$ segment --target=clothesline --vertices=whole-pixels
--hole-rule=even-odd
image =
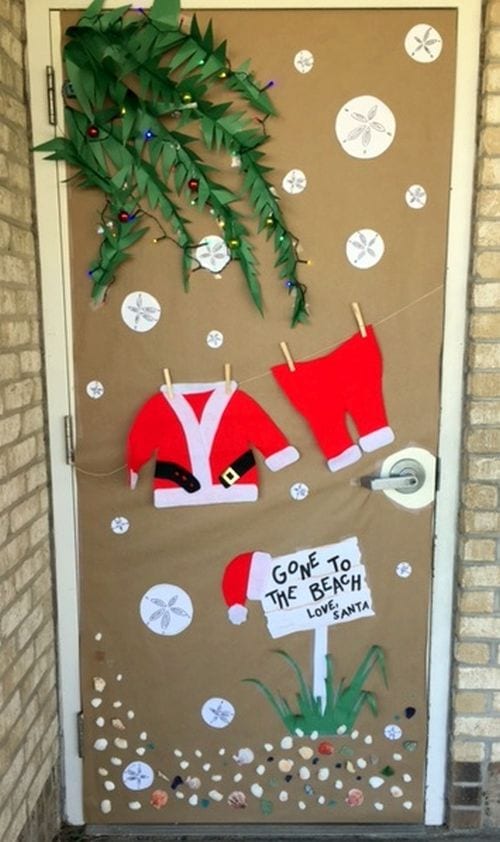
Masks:
[[[407,310],[442,290],[444,284],[440,284],[397,310],[372,323],[374,328],[396,317]],[[89,477],[103,478],[111,476],[120,472],[126,468],[125,464],[108,472],[92,472],[84,469],[72,462],[71,465],[77,472]],[[301,358],[307,360],[312,359],[323,353],[325,353],[335,347],[335,345],[331,345],[318,349],[311,353]],[[238,382],[239,385],[255,381],[271,375],[268,370],[259,374],[244,379]]]

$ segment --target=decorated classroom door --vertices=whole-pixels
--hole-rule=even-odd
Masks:
[[[451,10],[229,10],[175,15],[175,3],[156,2],[152,9],[104,14],[97,1],[83,18],[65,12],[67,142],[51,148],[80,174],[69,185],[76,422],[75,468],[78,492],[85,818],[94,824],[419,823],[423,817],[427,704],[426,658],[430,584],[455,60],[455,13]]]

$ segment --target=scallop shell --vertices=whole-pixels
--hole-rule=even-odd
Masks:
[[[196,790],[200,789],[201,785],[201,780],[197,777],[188,776],[187,780],[186,778],[186,783],[188,787],[192,790]]]
[[[117,718],[113,718],[111,722],[112,722],[112,726],[116,729],[120,731],[122,731],[126,730],[125,726],[121,719]]]
[[[279,760],[278,766],[279,770],[284,773],[289,773],[293,767],[294,765],[294,760],[284,758]]]
[[[246,797],[244,793],[240,791],[233,791],[228,797],[227,801],[228,805],[235,809],[242,809],[246,808],[247,804]]]
[[[255,756],[253,751],[249,748],[241,748],[236,755],[233,755],[233,760],[239,765],[244,765],[249,764],[253,762]]]

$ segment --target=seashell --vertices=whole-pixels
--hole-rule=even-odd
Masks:
[[[118,730],[122,731],[126,730],[125,726],[121,719],[117,718],[113,718],[111,722],[113,727]]]
[[[98,751],[103,751],[107,748],[108,744],[107,740],[103,738],[98,738],[94,743],[94,748]]]
[[[106,686],[106,681],[101,677],[97,676],[93,678],[93,685],[95,692],[102,693],[104,690]]]
[[[309,746],[302,746],[298,751],[299,755],[304,759],[307,760],[313,757],[314,753],[313,749]]]
[[[364,801],[364,795],[361,789],[353,788],[349,790],[347,795],[345,799],[345,803],[350,807],[357,807],[362,805]]]
[[[166,806],[168,799],[168,793],[164,790],[158,789],[153,791],[151,795],[150,802],[151,806],[158,810]]]
[[[194,794],[189,797],[188,802],[191,806],[197,806],[199,800],[197,795],[195,794]]]
[[[329,741],[322,741],[318,746],[318,753],[325,756],[332,755],[336,752],[333,744]]]
[[[356,770],[353,763],[351,761],[347,761],[346,765],[346,769],[349,773],[354,774]]]
[[[328,768],[324,767],[321,767],[318,771],[318,772],[317,776],[319,781],[324,781],[328,780],[330,772]]]
[[[106,814],[110,813],[112,808],[111,802],[109,799],[105,799],[101,801],[100,808],[103,813]]]
[[[114,791],[116,787],[114,783],[110,780],[106,780],[104,783],[104,788],[108,791]]]
[[[262,797],[263,793],[263,789],[261,785],[257,783],[253,783],[251,787],[251,792],[255,797],[260,798]]]
[[[136,811],[141,809],[142,805],[139,801],[133,801],[128,803],[129,810],[130,809]]]
[[[227,801],[228,805],[235,809],[242,809],[246,808],[247,804],[246,797],[244,793],[240,791],[233,791],[228,797]]]
[[[281,802],[283,802],[283,803],[288,801],[289,795],[287,791],[285,790],[280,791],[280,792],[278,797]]]
[[[201,785],[201,780],[197,777],[188,776],[186,780],[186,785],[192,790],[196,790],[200,789]]]
[[[299,771],[299,776],[301,780],[307,780],[309,779],[311,774],[309,769],[307,767],[303,766],[302,766]]]
[[[378,776],[373,776],[369,778],[369,784],[373,789],[377,789],[381,787],[385,782],[385,781],[382,777]]]
[[[400,798],[403,794],[403,790],[398,786],[395,785],[390,788],[391,795],[396,798]]]
[[[216,790],[210,790],[208,794],[209,798],[213,800],[214,801],[219,802],[223,800],[223,795],[219,792]]]
[[[293,739],[291,736],[287,736],[282,739],[280,744],[282,749],[287,750],[292,748],[293,746]]]
[[[290,759],[286,759],[284,758],[279,761],[278,766],[279,770],[284,773],[286,773],[290,772],[294,765],[294,761]]]
[[[236,755],[233,755],[233,760],[239,765],[244,765],[252,763],[255,757],[253,751],[249,748],[241,748]]]
[[[124,750],[128,748],[128,743],[126,739],[122,738],[115,738],[113,742],[115,746],[119,749]]]

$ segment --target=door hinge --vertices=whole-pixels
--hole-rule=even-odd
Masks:
[[[78,757],[83,759],[83,752],[84,730],[84,718],[83,711],[79,711],[77,714],[77,741]]]
[[[72,466],[74,463],[74,448],[73,425],[73,421],[71,415],[66,415],[64,418],[65,449],[66,453],[66,464]]]
[[[50,125],[55,126],[57,125],[57,117],[55,91],[55,72],[53,67],[49,65],[46,68],[46,80],[47,102],[47,111],[48,121]]]
[[[441,458],[437,456],[436,460],[435,475],[435,489],[437,493],[440,489],[441,469]]]

